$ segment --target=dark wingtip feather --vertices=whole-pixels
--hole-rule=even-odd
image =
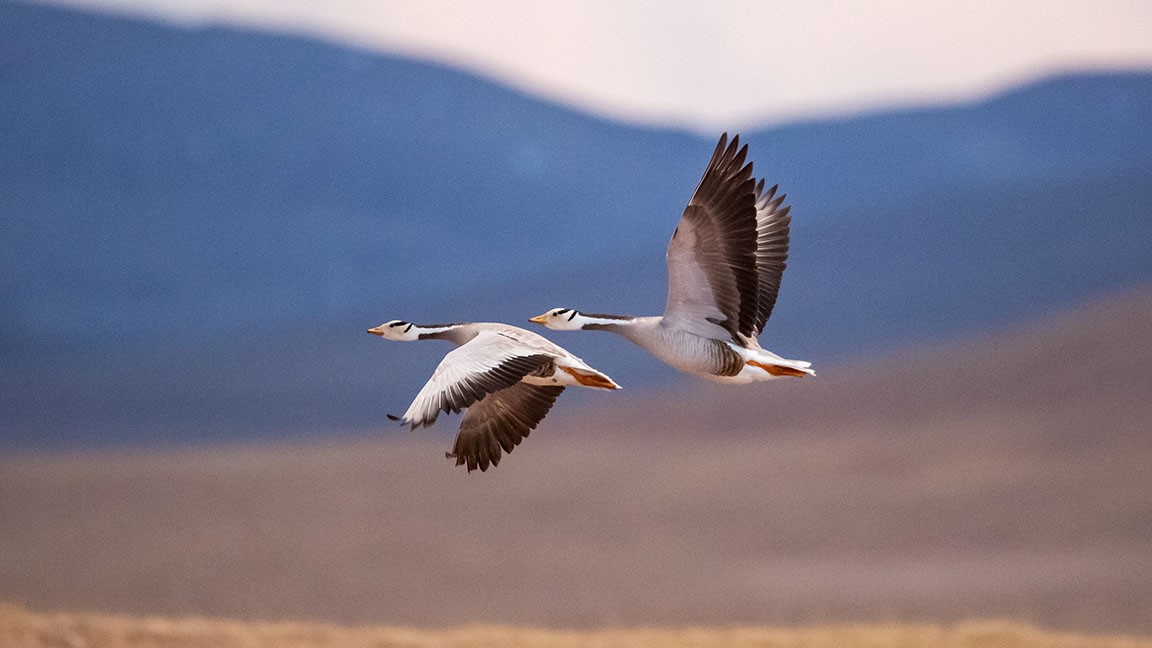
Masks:
[[[727,147],[727,133],[725,132],[720,138],[714,151],[709,164],[710,167],[718,163],[724,154]]]
[[[449,459],[455,459],[455,466],[465,465],[466,462],[465,458],[462,454],[458,454],[448,451],[445,452],[445,457]],[[471,472],[475,466],[469,465],[466,471]]]
[[[386,414],[386,415],[388,419],[393,421],[397,421],[397,422],[402,420],[401,417],[394,415],[390,414]]]

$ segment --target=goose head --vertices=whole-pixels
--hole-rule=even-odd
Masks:
[[[549,310],[542,314],[529,319],[530,322],[543,325],[549,329],[558,330],[580,330],[586,322],[581,314],[577,311],[573,309],[563,308],[554,308]]]
[[[379,336],[386,339],[397,341],[413,341],[418,340],[421,332],[419,328],[409,322],[398,320],[391,320],[376,327],[367,329],[368,333]]]

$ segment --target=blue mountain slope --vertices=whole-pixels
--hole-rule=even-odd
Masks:
[[[201,437],[250,429],[374,424],[386,409],[401,409],[445,349],[381,344],[361,331],[385,318],[521,320],[552,305],[649,314],[664,307],[663,249],[714,144],[713,138],[612,123],[546,103],[454,70],[315,41],[217,28],[190,30],[59,9],[0,1],[0,381],[0,439],[74,438],[87,428],[108,429],[120,438],[153,439],[158,428]],[[781,184],[794,208],[793,255],[765,346],[822,364],[899,345],[984,330],[1152,278],[1152,73],[1061,76],[970,105],[899,112],[747,132],[758,172]],[[590,334],[556,337],[630,386],[656,386],[679,377],[618,340]]]
[[[634,132],[537,102],[453,71],[327,45],[218,29],[188,31],[38,7],[5,4],[2,42],[5,142],[0,158],[7,237],[17,248],[5,256],[6,296],[18,302],[16,325],[42,330],[84,313],[90,318],[84,339],[95,342],[155,335],[177,325],[208,332],[260,321],[357,310],[367,300],[389,297],[389,286],[407,287],[410,295],[461,278],[450,257],[471,263],[467,277],[478,285],[501,278],[509,269],[488,259],[518,259],[526,270],[552,258],[552,251],[520,241],[561,240],[584,233],[586,210],[602,210],[628,193],[629,183],[663,174],[666,166],[611,178],[604,161],[668,148],[678,137],[659,133],[640,134],[645,147],[637,150]],[[630,198],[620,207],[638,206],[642,198]]]

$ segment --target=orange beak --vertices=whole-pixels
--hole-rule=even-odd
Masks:
[[[536,316],[529,319],[529,322],[540,324],[546,324],[548,320],[547,314],[543,314]]]
[[[380,327],[368,328],[367,332],[374,335],[381,336],[383,335],[383,331]]]

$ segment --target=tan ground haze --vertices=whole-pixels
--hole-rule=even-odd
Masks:
[[[720,626],[805,626],[853,623],[962,623],[969,619],[1002,618],[1071,632],[1152,634],[1152,350],[1148,343],[1152,292],[1142,291],[991,339],[840,368],[820,366],[820,378],[732,389],[699,385],[674,393],[624,393],[558,409],[494,472],[467,475],[442,457],[451,440],[452,418],[430,431],[398,434],[375,431],[356,438],[78,455],[25,455],[0,458],[0,598],[36,610],[87,610],[105,614],[186,616],[449,628],[472,624],[574,628]],[[946,638],[968,626],[913,626],[875,631],[938,633],[943,644],[884,642],[876,645],[975,645]],[[259,626],[272,633],[289,626]]]

